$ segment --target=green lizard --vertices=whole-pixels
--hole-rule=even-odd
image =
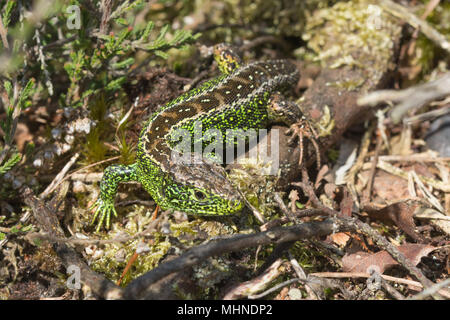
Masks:
[[[187,129],[193,136],[197,130],[194,123],[200,121],[202,133],[211,128],[219,130],[225,135],[227,129],[240,129],[244,130],[266,128],[272,123],[277,122],[292,125],[298,122],[303,116],[296,104],[283,100],[277,90],[297,82],[299,74],[295,66],[287,60],[275,60],[263,62],[254,62],[241,67],[240,58],[224,45],[215,46],[214,56],[222,75],[206,82],[199,87],[184,93],[155,112],[144,125],[139,138],[136,163],[130,165],[112,165],[105,169],[100,185],[100,196],[92,208],[96,208],[92,223],[99,217],[97,232],[106,218],[106,227],[109,228],[111,213],[118,216],[113,205],[119,182],[138,181],[163,210],[173,209],[196,215],[228,215],[240,211],[245,204],[235,188],[227,179],[223,167],[206,159],[199,164],[187,165],[177,163],[172,160],[171,155],[174,149],[173,136],[175,129]]]

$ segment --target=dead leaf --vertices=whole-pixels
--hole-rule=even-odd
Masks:
[[[393,266],[398,264],[391,256],[388,252],[383,250],[374,254],[363,252],[359,252],[344,256],[342,260],[343,266],[343,271],[348,272],[358,272],[367,273],[369,268],[378,267],[381,273],[384,273],[384,271]],[[437,248],[429,245],[417,244],[405,244],[397,247],[399,251],[405,255],[415,266],[420,262],[421,258],[427,255]]]
[[[374,177],[372,193],[372,201],[381,205],[385,205],[387,203],[397,202],[401,200],[406,200],[411,198],[408,189],[408,184],[407,180],[401,178],[390,174],[381,170],[377,170]],[[362,179],[358,179],[357,189],[361,190],[363,186],[363,181],[368,181],[370,174],[370,170],[362,171],[360,175]]]
[[[316,180],[314,185],[315,189],[318,189],[319,185],[320,187],[320,182],[324,179],[325,175],[329,172],[329,169],[327,165],[324,165],[319,171],[317,175]]]
[[[331,234],[330,237],[334,243],[342,247],[344,247],[347,243],[350,238],[346,233],[340,232],[339,233]]]
[[[352,213],[353,205],[353,200],[350,193],[349,193],[347,188],[344,188],[343,191],[343,198],[340,204],[340,211],[343,216],[351,217]]]
[[[415,202],[410,201],[408,202],[397,202],[382,208],[377,208],[372,206],[366,205],[363,209],[371,218],[379,220],[386,223],[393,223],[415,240],[422,242],[426,240],[419,234],[415,230],[416,226],[413,217],[415,210],[419,204]]]
[[[19,151],[23,152],[25,144],[33,140],[33,136],[30,132],[28,126],[22,123],[18,123],[15,136],[15,140],[17,147]]]

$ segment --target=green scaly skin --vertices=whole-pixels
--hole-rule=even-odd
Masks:
[[[136,162],[130,166],[114,165],[105,169],[100,185],[101,192],[99,198],[93,207],[97,207],[92,222],[98,217],[97,231],[99,231],[106,217],[106,227],[109,228],[111,213],[118,216],[113,205],[119,182],[138,181],[163,210],[173,209],[196,215],[227,215],[239,212],[244,206],[243,200],[233,185],[228,181],[223,167],[207,159],[193,165],[185,165],[173,161],[171,155],[174,149],[174,132],[178,129],[187,129],[192,136],[201,133],[195,123],[200,122],[202,135],[209,129],[219,129],[225,138],[226,129],[240,129],[244,130],[266,128],[272,123],[279,122],[291,125],[301,119],[302,115],[299,109],[295,104],[283,101],[277,90],[297,82],[299,74],[294,65],[285,60],[276,60],[264,62],[257,62],[241,67],[239,57],[226,47],[220,45],[215,48],[215,58],[223,75],[206,82],[199,87],[191,90],[170,102],[153,114],[143,127],[139,139]]]

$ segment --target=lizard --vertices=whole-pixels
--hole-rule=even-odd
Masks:
[[[228,46],[223,44],[214,46],[214,58],[222,74],[205,82],[198,87],[190,90],[161,107],[149,117],[141,130],[138,143],[135,163],[128,165],[111,165],[105,169],[100,184],[100,194],[96,202],[92,205],[91,210],[95,209],[92,224],[98,216],[97,233],[106,218],[106,228],[109,228],[111,214],[118,217],[113,203],[120,182],[138,181],[162,210],[173,209],[195,215],[228,215],[238,213],[244,206],[244,202],[240,194],[227,178],[224,168],[216,163],[204,159],[194,165],[187,165],[174,162],[171,155],[174,150],[173,136],[176,129],[185,129],[194,135],[198,129],[194,124],[200,121],[203,133],[210,128],[217,129],[224,134],[229,129],[267,128],[271,123],[283,123],[292,127],[304,118],[298,106],[294,102],[286,101],[278,90],[297,84],[299,73],[295,65],[287,60],[258,61],[243,65],[240,57]]]

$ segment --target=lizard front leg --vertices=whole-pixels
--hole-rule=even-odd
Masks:
[[[106,216],[106,228],[109,228],[111,212],[117,217],[117,213],[114,206],[114,199],[120,182],[138,181],[137,164],[135,163],[129,166],[121,165],[113,165],[106,168],[102,177],[100,184],[100,196],[91,208],[91,209],[96,208],[91,224],[95,222],[96,218],[99,217],[99,219],[96,230],[98,233]]]
[[[300,150],[299,161],[299,165],[301,165],[303,161],[303,143],[304,137],[310,140],[314,147],[316,152],[317,166],[318,170],[320,167],[320,150],[317,141],[317,135],[315,131],[304,115],[302,113],[298,105],[294,102],[285,100],[279,93],[274,93],[271,97],[268,104],[268,111],[269,121],[273,123],[282,123],[291,127],[287,132],[287,134],[292,134],[292,138],[288,141],[291,145],[298,136]]]

